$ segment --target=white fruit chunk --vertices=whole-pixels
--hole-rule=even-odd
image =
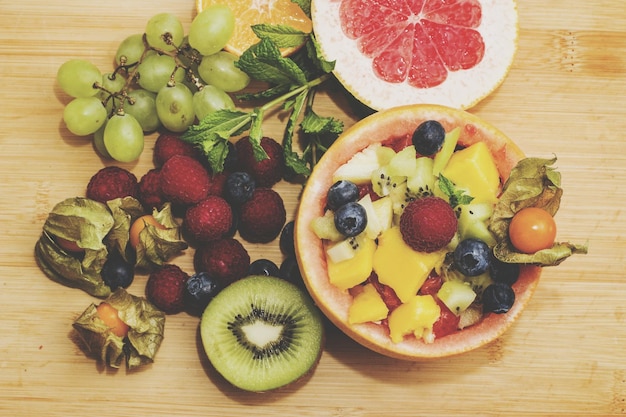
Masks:
[[[364,232],[368,238],[372,239],[376,239],[381,232],[382,228],[376,212],[372,203],[371,197],[368,193],[357,202],[366,210],[367,224]]]
[[[356,184],[363,184],[371,182],[371,176],[373,171],[380,168],[380,164],[377,150],[381,145],[378,143],[371,145],[359,152],[353,155],[351,159],[345,164],[338,168],[333,175],[333,183],[340,180],[348,180]]]

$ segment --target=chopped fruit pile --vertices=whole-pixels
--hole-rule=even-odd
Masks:
[[[369,145],[336,170],[332,185],[327,192],[325,213],[311,221],[311,228],[324,244],[329,282],[340,290],[349,292],[352,298],[347,317],[350,324],[375,323],[385,327],[392,342],[398,343],[411,336],[428,343],[477,323],[485,314],[506,314],[516,300],[512,285],[517,281],[522,261],[502,261],[493,251],[498,244],[512,242],[513,250],[531,255],[538,251],[553,248],[556,232],[552,215],[538,207],[529,207],[516,214],[510,223],[509,238],[491,227],[493,215],[506,188],[502,183],[493,157],[485,142],[477,142],[466,147],[458,146],[461,129],[457,127],[446,132],[437,120],[429,120],[417,126],[412,136]],[[532,247],[528,242],[541,242]]]

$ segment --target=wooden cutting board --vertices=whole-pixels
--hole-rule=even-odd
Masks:
[[[3,232],[0,239],[0,414],[8,416],[85,416],[202,416],[277,415],[366,417],[433,415],[617,415],[626,413],[626,185],[626,139],[626,9],[620,0],[519,1],[520,29],[519,49],[509,77],[495,93],[471,110],[511,136],[530,156],[549,157],[556,153],[565,193],[558,216],[558,239],[589,243],[590,254],[569,259],[559,266],[545,269],[537,293],[518,322],[502,337],[482,349],[447,359],[411,364],[370,353],[335,330],[329,329],[327,345],[316,372],[303,384],[265,395],[237,392],[217,376],[204,359],[198,337],[198,319],[183,313],[167,318],[165,339],[154,364],[136,372],[106,370],[84,355],[70,339],[71,320],[96,299],[79,290],[68,289],[47,279],[36,266],[32,251],[48,212],[59,200],[83,194],[88,178],[106,163],[97,156],[88,140],[70,135],[63,126],[62,109],[67,100],[54,81],[57,68],[69,58],[88,58],[104,71],[110,69],[117,45],[128,35],[142,32],[148,18],[163,10],[177,14],[188,28],[194,14],[193,2],[153,0],[90,2],[73,0],[12,2],[1,0],[0,5],[0,96],[2,100],[0,140],[0,216]],[[348,126],[358,118],[339,87],[331,82],[318,98],[317,112],[341,118]],[[151,166],[152,135],[140,160],[123,166],[141,177]],[[282,259],[276,244],[264,246],[247,245],[253,258]],[[296,207],[297,186],[279,185],[292,218]],[[277,116],[266,127],[267,133],[280,138],[281,122]],[[129,291],[141,294],[147,277],[139,275]],[[191,272],[190,255],[174,261]]]

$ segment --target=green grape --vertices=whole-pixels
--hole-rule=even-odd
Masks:
[[[140,124],[131,114],[114,114],[106,124],[103,134],[103,140],[106,150],[114,160],[121,162],[131,162],[137,159],[141,155],[144,145],[144,134]]]
[[[193,107],[193,95],[187,86],[179,83],[172,87],[167,86],[162,88],[157,95],[156,100],[156,105],[157,113],[161,122],[166,129],[175,132],[182,132],[188,128],[195,120],[195,115]]]
[[[90,97],[95,95],[99,92],[99,88],[94,88],[94,85],[102,83],[102,75],[99,69],[93,64],[88,61],[80,59],[75,59],[64,62],[59,68],[57,74],[57,81],[64,92],[73,97]]]
[[[121,91],[125,86],[127,80],[120,74],[106,73],[102,76],[102,80],[101,84],[104,89],[105,90],[101,90],[98,96],[105,105],[107,112],[111,112],[114,104],[117,105],[117,101],[110,97],[112,93],[117,93]]]
[[[207,85],[200,90],[200,91],[193,95],[193,108],[196,116],[200,121],[209,114],[221,109],[234,110],[235,108],[234,102],[230,96],[222,90],[212,85]]]
[[[233,12],[228,6],[220,4],[216,4],[208,7],[198,14],[193,20],[189,30],[189,44],[203,55],[211,55],[223,49],[230,39],[234,31],[235,23],[235,18]]]
[[[121,58],[123,57],[127,58],[125,64],[128,65],[133,64],[139,61],[145,49],[145,47],[142,34],[134,34],[129,36],[122,41],[118,47],[115,57],[115,62],[117,66],[121,65]]]
[[[68,130],[74,134],[80,136],[84,136],[92,134],[100,128],[105,123],[107,116],[107,112],[101,101],[95,97],[80,97],[72,100],[64,109],[63,118]]]
[[[160,55],[156,54],[145,57],[138,68],[139,77],[138,82],[141,87],[149,91],[156,93],[170,81],[173,73],[175,82],[182,82],[185,77],[184,69],[180,67],[177,68],[174,58],[166,55]]]
[[[168,13],[161,13],[152,17],[147,23],[145,31],[148,44],[153,47],[167,51],[172,51],[181,45],[184,35],[184,30],[181,22],[175,15]],[[166,43],[163,38],[166,33],[171,36],[172,45]]]
[[[204,56],[198,68],[199,74],[204,81],[219,88],[224,91],[229,92],[237,92],[247,87],[250,82],[250,77],[238,68],[234,64],[238,57],[231,53],[224,51],[220,51],[212,55]]]
[[[124,111],[137,119],[144,132],[152,132],[158,129],[162,125],[157,115],[155,102],[156,98],[156,94],[143,89],[137,89],[128,93],[128,97],[135,101],[132,105],[128,100],[124,106]]]
[[[109,153],[104,144],[104,132],[107,123],[105,122],[94,134],[93,139],[93,143],[96,150],[101,157],[108,159],[112,159]]]

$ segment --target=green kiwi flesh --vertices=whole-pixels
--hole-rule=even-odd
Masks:
[[[233,385],[247,391],[261,392],[268,391],[290,384],[308,373],[317,363],[323,347],[324,331],[321,315],[308,294],[296,286],[284,280],[268,276],[249,276],[227,286],[209,303],[201,318],[200,329],[203,346],[209,360],[217,372]]]

